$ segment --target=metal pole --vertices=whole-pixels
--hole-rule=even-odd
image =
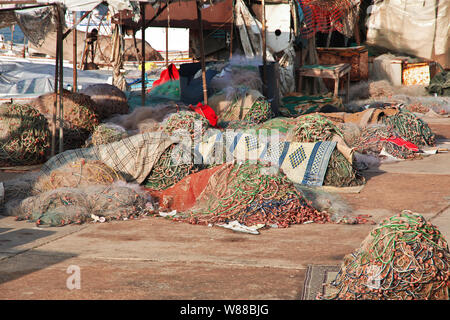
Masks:
[[[73,92],[77,92],[77,31],[76,26],[73,30],[73,77]],[[72,12],[73,16],[73,23],[75,26],[76,20],[76,12],[74,11]]]
[[[262,43],[263,71],[263,94],[266,95],[267,89],[267,72],[266,67],[267,63],[266,50],[266,25],[265,4],[265,0],[262,0],[262,4],[261,8],[262,12],[262,39]]]
[[[145,46],[146,42],[145,37],[145,27],[146,29],[145,22],[145,6],[142,2],[140,5],[141,15],[142,36],[141,43],[142,59],[141,78],[142,82],[141,89],[141,100],[142,106],[145,106],[146,95],[145,91],[146,87],[145,78]]]
[[[198,0],[196,1],[197,5],[197,19],[199,27],[200,48],[202,73],[203,91],[204,100],[204,104],[208,103],[207,89],[206,80],[206,74],[204,46],[203,31],[202,19],[202,15],[200,5],[201,5],[199,1]]]

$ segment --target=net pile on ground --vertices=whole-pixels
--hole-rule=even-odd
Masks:
[[[119,89],[113,85],[107,84],[95,84],[87,87],[81,90],[80,93],[84,94],[90,97],[95,103],[94,111],[98,114],[99,119],[102,120],[107,118],[115,114],[126,114],[129,112],[129,108],[126,95]]]
[[[63,123],[64,145],[64,149],[73,149],[80,148],[99,123],[98,117],[95,111],[96,105],[94,101],[88,96],[83,94],[75,93],[64,90],[63,95],[63,103],[64,119]],[[37,98],[31,102],[31,105],[42,113],[47,119],[51,129],[52,125],[52,117],[56,93],[48,93]]]
[[[297,123],[288,134],[293,141],[306,142],[329,141],[336,135],[343,138],[343,133],[334,123],[325,117],[319,114],[312,114],[297,118]],[[329,161],[323,184],[326,185],[340,187],[347,187],[361,185],[365,183],[365,180],[339,150],[335,149],[332,153]]]
[[[302,115],[316,112],[320,112],[326,108],[331,106],[336,111],[343,111],[344,107],[342,101],[339,97],[336,97],[330,93],[330,94],[314,96],[308,96],[288,95],[282,98],[282,105],[280,108],[280,112],[283,116],[288,117],[297,117]]]
[[[69,163],[61,167],[51,171],[49,175],[41,175],[34,184],[34,194],[60,188],[74,188],[85,187],[91,185],[109,185],[117,181],[125,181],[125,179],[117,172],[100,161],[96,160],[89,160],[81,159]]]
[[[424,145],[433,146],[435,143],[435,135],[430,128],[427,123],[422,120],[409,111],[403,108],[397,114],[383,118],[383,123],[392,126],[399,135],[406,140],[411,142],[416,145]]]
[[[173,220],[205,225],[237,221],[241,224],[249,227],[260,224],[270,226],[287,227],[291,224],[299,224],[307,222],[317,222],[322,223],[330,221],[329,216],[325,213],[317,211],[308,202],[296,189],[286,176],[278,171],[271,172],[274,168],[267,164],[246,162],[239,164],[228,163],[214,173],[210,178],[205,188],[200,195],[194,208],[188,212],[182,214]]]
[[[151,213],[153,209],[149,197],[135,186],[133,185],[115,183],[107,186],[103,185],[92,185],[79,188],[60,188],[41,193],[35,196],[29,197],[13,205],[7,205],[7,211],[8,215],[16,216],[17,220],[29,220],[34,222],[39,226],[61,226],[74,223],[78,224],[98,219],[105,221],[131,219]]]
[[[363,154],[367,154],[375,156],[379,156],[383,149],[389,154],[397,158],[403,159],[414,158],[416,153],[403,145],[399,145],[387,140],[391,138],[396,138],[398,135],[392,127],[384,125],[370,125],[370,126],[363,128],[359,137],[350,145],[356,149],[354,150]]]
[[[35,109],[28,105],[12,104],[1,104],[0,109],[0,167],[38,164],[44,162],[50,149],[50,143],[51,139],[47,121],[45,117]]]
[[[243,120],[251,123],[258,124],[262,123],[272,118],[272,110],[271,105],[268,101],[268,100],[262,97],[258,99],[257,99],[243,119]]]
[[[401,213],[386,220],[373,230],[354,253],[345,257],[344,262],[335,280],[331,283],[330,288],[334,292],[318,298],[326,299],[349,300],[361,299],[378,300],[448,300],[450,284],[449,280],[450,272],[449,268],[450,256],[447,242],[439,230],[421,215],[406,210]]]
[[[194,153],[184,149],[181,144],[173,145],[168,147],[162,154],[153,167],[152,170],[144,182],[144,184],[147,188],[155,190],[163,190],[173,185],[191,173],[197,171],[199,166],[195,165],[193,159]],[[171,115],[162,126],[162,131],[172,134],[183,133],[183,131],[188,134],[193,146],[196,139],[201,139],[209,125],[208,120],[202,116],[194,112],[188,111],[181,111]],[[188,152],[189,159],[185,159]]]
[[[87,147],[100,145],[102,144],[106,144],[121,140],[129,136],[126,131],[122,126],[109,123],[104,123],[106,124],[101,124],[97,126],[92,134],[86,142],[85,146]]]
[[[163,102],[168,100],[179,101],[180,99],[180,80],[171,80],[158,85],[158,86],[152,88],[148,94],[147,93],[147,98],[154,103]]]

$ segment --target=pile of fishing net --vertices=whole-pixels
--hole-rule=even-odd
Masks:
[[[171,80],[166,82],[165,82],[154,87],[147,94],[147,98],[154,103],[164,102],[169,100],[178,101],[180,100],[180,80]]]
[[[343,133],[334,123],[325,117],[319,114],[312,114],[296,118],[297,122],[290,130],[288,134],[290,141],[307,142],[330,141],[336,136],[343,138]],[[337,148],[335,148],[332,153],[329,161],[323,184],[326,185],[340,187],[347,187],[361,185],[365,183],[365,179]]]
[[[98,115],[96,113],[96,104],[89,96],[79,93],[73,93],[64,89],[63,96],[63,107],[64,117],[63,121],[64,149],[73,149],[80,148],[99,123]],[[31,102],[31,105],[42,113],[48,120],[50,127],[52,126],[52,117],[56,93],[48,93],[37,98]]]
[[[250,62],[246,60],[242,61],[237,61],[236,59],[232,60],[229,65],[222,69],[222,71],[213,77],[210,83],[210,87],[216,91],[220,91],[228,88],[231,89],[245,88],[255,90],[262,91],[262,81],[258,67],[253,65],[249,64]]]
[[[439,230],[422,216],[407,210],[386,220],[373,230],[354,253],[346,256],[336,279],[332,282],[324,296],[319,295],[319,299],[357,300],[448,300],[450,290],[449,271],[450,254],[447,242]]]
[[[253,163],[246,161],[242,163],[228,163],[221,166],[210,176],[206,186],[196,200],[194,207],[187,211],[177,215],[174,220],[203,225],[225,223],[236,221],[242,225],[247,226],[264,225],[268,227],[287,227],[292,224],[299,224],[307,222],[316,222],[320,223],[329,222],[330,218],[326,213],[317,211],[309,203],[297,190],[284,174],[269,165],[258,162]]]
[[[311,96],[299,95],[296,93],[291,93],[282,98],[281,103],[280,112],[283,116],[288,117],[296,117],[307,114],[318,112],[331,112],[344,111],[344,107],[341,99],[335,96],[331,93],[324,95]]]
[[[148,195],[140,189],[139,185],[130,185],[120,181],[110,185],[92,185],[75,188],[60,188],[41,193],[20,201],[14,205],[7,205],[7,215],[15,216],[19,220],[27,220],[35,222],[39,226],[61,226],[74,223],[78,224],[90,221],[103,221],[132,219],[144,215],[151,213],[153,209]]]
[[[393,128],[393,127],[380,124],[373,125],[370,125],[362,129],[360,135],[352,141],[351,146],[354,147],[357,152],[379,157],[383,150],[390,155],[400,159],[404,159],[415,158],[417,155],[414,150],[409,148],[405,145],[400,145],[393,142],[392,140],[398,137],[398,133]]]
[[[262,123],[272,118],[273,116],[272,108],[270,103],[259,91],[246,88],[229,88],[217,93],[208,99],[208,103],[222,122],[239,121],[243,121],[255,124]]]
[[[44,174],[40,175],[34,185],[34,194],[60,188],[74,188],[85,187],[91,185],[110,185],[116,181],[125,181],[121,174],[98,160],[92,160],[78,159],[78,160],[65,164],[65,165],[53,170],[47,175]]]
[[[169,134],[188,133],[192,139],[197,139],[201,138],[209,126],[209,123],[207,119],[201,115],[195,112],[189,111],[181,111],[176,113],[171,114],[162,125],[162,131]]]
[[[10,104],[5,104],[0,105],[0,167],[40,164],[44,162],[50,149],[51,138],[47,120],[40,112],[28,105]]]
[[[110,117],[115,114],[126,114],[129,112],[129,108],[126,95],[119,89],[116,86],[108,84],[94,84],[80,90],[80,94],[81,93],[88,96],[94,101],[96,105],[94,110],[98,115],[99,119],[102,120]]]
[[[411,112],[405,109],[406,108],[401,108],[397,114],[391,116],[385,117],[382,120],[384,124],[392,126],[399,135],[406,140],[409,141],[418,146],[423,145],[433,146],[435,143],[435,135],[430,128],[427,123],[426,123]]]
[[[382,80],[378,81],[368,82],[368,88],[369,94],[372,99],[383,98],[388,98],[393,96],[394,94],[394,90],[392,86],[389,81],[385,80]]]
[[[177,144],[173,144],[166,149],[155,164],[143,184],[148,188],[155,190],[163,190],[173,185],[191,173],[195,172],[203,166],[194,164],[194,154],[191,149],[187,151],[188,145]],[[202,138],[209,125],[208,120],[202,116],[194,112],[188,111],[181,111],[176,113],[171,114],[163,124],[161,130],[169,134],[179,134],[183,138],[190,139],[192,148],[194,146],[194,142]]]
[[[86,147],[95,146],[103,144],[106,144],[118,141],[128,137],[127,131],[122,127],[118,125],[110,123],[104,123],[97,126],[91,136],[87,140],[85,144]]]

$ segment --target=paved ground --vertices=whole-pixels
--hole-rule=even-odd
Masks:
[[[292,226],[286,229],[275,229],[265,230],[259,235],[242,234],[215,227],[197,226],[172,222],[163,218],[149,217],[137,220],[42,229],[26,222],[16,222],[13,218],[0,216],[0,299],[299,299],[308,264],[340,264],[344,255],[357,248],[372,228],[371,224],[357,225],[313,224]],[[354,213],[371,214],[376,222],[406,209],[421,213],[437,225],[446,238],[450,240],[450,152],[431,156],[425,159],[384,165],[378,169],[366,173],[367,184],[359,194],[339,194],[353,209]],[[450,140],[450,119],[430,119],[430,125],[440,138]],[[81,289],[67,289],[68,269],[71,265],[79,267],[81,278]],[[3,173],[0,180],[10,178],[15,175]]]

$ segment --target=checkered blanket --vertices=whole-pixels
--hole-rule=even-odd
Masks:
[[[270,136],[266,138],[240,132],[225,132],[214,135],[207,140],[196,145],[195,152],[202,157],[204,163],[220,162],[224,157],[226,162],[233,161],[258,160],[268,162],[281,169],[292,182],[312,186],[322,186],[329,160],[332,152],[336,146],[336,141],[325,141],[313,143],[306,143],[283,141],[279,141],[278,136]]]
[[[118,172],[122,174],[127,181],[141,183],[144,181],[163,152],[172,144],[178,141],[175,137],[171,137],[161,132],[150,132],[136,135],[135,135],[113,143],[97,146],[90,148],[69,150],[55,156],[48,160],[41,169],[41,173],[47,175],[53,170],[75,160],[83,158],[87,160],[99,160]]]

